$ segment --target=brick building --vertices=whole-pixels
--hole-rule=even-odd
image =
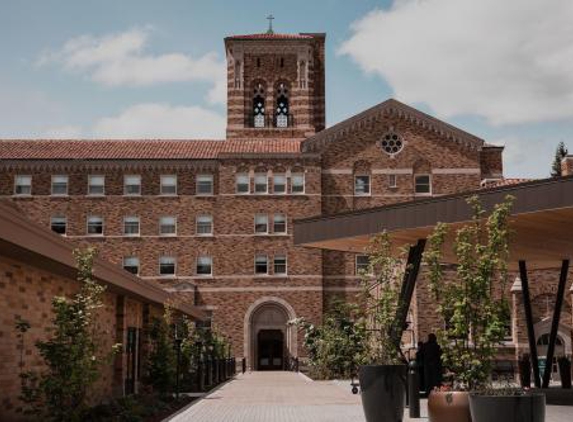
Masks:
[[[295,219],[332,214],[419,198],[477,189],[502,179],[502,149],[391,98],[325,130],[325,34],[264,34],[229,36],[225,40],[228,73],[228,119],[226,140],[10,140],[0,141],[0,196],[11,199],[27,217],[56,231],[78,245],[96,244],[102,257],[177,294],[184,299],[212,313],[212,323],[232,340],[234,356],[245,356],[251,369],[276,369],[284,367],[289,357],[304,355],[295,329],[286,326],[286,320],[301,316],[318,323],[332,297],[353,297],[358,289],[357,271],[365,262],[364,255],[316,250],[293,246],[292,223]],[[423,320],[413,325],[423,327]]]

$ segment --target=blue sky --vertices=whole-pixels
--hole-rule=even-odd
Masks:
[[[568,0],[555,0],[550,10],[538,0],[479,1],[467,0],[374,0],[206,1],[144,1],[0,0],[0,55],[0,137],[182,137],[187,138],[220,136],[224,130],[224,98],[220,91],[224,56],[223,37],[230,34],[264,32],[267,25],[266,14],[273,13],[276,32],[327,32],[327,122],[329,126],[392,96],[495,143],[506,145],[506,176],[541,177],[547,176],[555,146],[561,140],[573,147],[573,33],[573,8]]]

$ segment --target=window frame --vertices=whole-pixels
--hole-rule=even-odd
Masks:
[[[282,213],[276,213],[274,214],[273,215],[273,234],[282,235],[287,235],[288,233],[288,219],[286,214]],[[281,215],[284,219],[284,231],[276,231],[276,218]]]
[[[158,261],[159,267],[159,276],[162,277],[175,277],[177,273],[177,258],[173,256],[167,255],[163,255],[161,256],[160,256]],[[173,261],[172,266],[173,264],[173,272],[171,273],[166,274],[162,273],[162,265],[172,265],[169,263],[162,263],[162,259],[172,259]]]
[[[278,174],[273,174],[273,194],[281,195],[285,195],[287,192],[287,185],[288,185],[287,181],[287,177],[285,173],[276,173]],[[285,188],[281,191],[277,191],[276,188],[277,184],[276,183],[276,178],[278,177],[282,178],[284,182],[282,186]]]
[[[372,179],[370,174],[355,174],[354,177],[354,196],[371,196],[371,190],[372,188],[371,183]],[[361,178],[367,178],[367,191],[360,193],[357,189],[357,181]]]
[[[142,192],[142,179],[141,175],[133,174],[127,174],[129,175],[124,175],[123,180],[123,196],[133,197],[137,197],[141,196]],[[127,179],[131,177],[136,178],[138,178],[139,182],[138,187],[138,192],[136,193],[129,193],[128,190],[128,186],[136,186],[134,185],[128,185],[127,183]]]
[[[255,276],[268,276],[269,274],[269,258],[268,254],[258,253],[256,253],[254,259],[254,272]],[[258,272],[257,269],[257,259],[263,257],[265,258],[266,272]]]
[[[14,196],[31,196],[32,194],[32,186],[33,176],[31,175],[22,175],[16,174],[14,177]],[[18,193],[18,187],[20,187],[21,186],[27,186],[29,189],[29,193]],[[29,184],[27,185],[22,185],[18,184],[18,183],[21,178],[28,178],[29,180]]]
[[[105,175],[101,175],[95,174],[94,175],[90,174],[89,173],[88,178],[87,195],[93,197],[98,197],[105,196]],[[91,187],[94,186],[99,186],[97,185],[92,185],[91,180],[96,177],[101,177],[103,181],[102,186],[101,184],[102,192],[100,193],[92,193],[91,191]]]
[[[268,214],[257,213],[254,217],[254,231],[255,235],[268,235],[269,233],[269,221]],[[262,223],[258,223],[257,220],[258,217],[266,219],[265,220],[265,226],[266,230],[264,232],[260,231],[257,231],[257,225]]]
[[[239,172],[241,173],[236,173],[235,178],[235,193],[239,195],[247,195],[251,193],[250,184],[250,176],[248,172]],[[244,186],[245,184],[240,184],[238,179],[242,177],[246,177],[246,183],[247,190],[243,192],[239,191],[239,186]]]
[[[141,233],[141,220],[139,216],[133,215],[128,215],[123,217],[123,237],[140,237]],[[135,224],[133,223],[137,223],[137,232],[135,233],[130,233],[126,232],[127,224]],[[128,220],[132,220],[133,221],[128,221]]]
[[[139,257],[137,256],[132,255],[128,256],[124,256],[122,260],[122,268],[130,273],[135,275],[139,275],[140,273],[140,267],[141,263]],[[137,267],[136,265],[137,270],[138,271],[134,272],[127,270],[127,268],[126,261],[130,259],[134,259],[137,260]],[[128,267],[132,267],[134,266],[130,266]]]
[[[164,174],[160,175],[160,180],[159,195],[162,196],[178,196],[178,179],[177,174]],[[174,184],[170,185],[172,184],[167,185],[164,183],[164,179],[168,179],[166,178],[170,178],[174,179]],[[174,187],[174,192],[164,192],[164,187]]]
[[[264,195],[269,193],[269,180],[268,173],[265,173],[259,172],[254,174],[254,194],[260,195]],[[260,185],[257,182],[257,178],[264,178],[265,182],[264,187],[265,185],[265,190],[263,191],[258,191],[256,187]]]
[[[195,272],[198,277],[212,277],[213,275],[213,257],[210,255],[198,255],[196,259],[196,265]],[[199,260],[202,258],[208,258],[209,260],[209,273],[200,273],[199,270]]]
[[[67,234],[67,227],[68,229],[67,221],[67,217],[64,215],[54,215],[50,217],[50,230],[55,233],[64,236],[68,235]],[[61,234],[60,232],[54,230],[54,220],[57,219],[62,219],[63,221],[63,226],[64,230]]]
[[[288,275],[288,262],[287,253],[284,254],[280,253],[282,254],[277,254],[273,256],[273,275],[279,276],[283,276],[283,277]],[[284,272],[278,272],[276,271],[277,265],[277,258],[280,258],[281,256],[284,260],[284,268]]]
[[[176,237],[177,235],[177,216],[168,215],[164,215],[159,217],[159,236],[162,237]],[[172,226],[174,227],[174,231],[171,233],[163,233],[162,228],[167,225],[162,223],[162,220],[168,218],[173,219],[173,223]]]
[[[305,173],[303,172],[296,172],[291,174],[290,179],[290,193],[294,195],[301,195],[305,194],[306,189],[305,182]],[[296,191],[294,189],[295,185],[294,183],[295,177],[301,177],[302,181],[302,189],[303,190],[294,192]]]
[[[432,178],[430,173],[420,173],[414,175],[414,194],[417,196],[431,196],[433,191],[432,186]],[[417,179],[420,177],[427,177],[428,179],[428,192],[418,192],[417,187],[418,189],[418,184]]]
[[[69,192],[69,176],[64,174],[58,174],[54,175],[51,175],[50,195],[52,196],[59,197],[63,197],[68,196]],[[54,192],[55,182],[56,184],[55,179],[58,179],[56,178],[61,178],[65,180],[65,192],[63,193],[56,193]],[[58,182],[61,184],[64,182]]]
[[[214,222],[213,215],[211,214],[198,214],[195,219],[195,234],[198,236],[202,237],[206,237],[213,236],[214,230]],[[200,233],[199,230],[199,219],[202,217],[209,217],[210,221],[210,227],[211,229],[209,233]]]
[[[391,174],[388,174],[388,186],[390,189],[394,189],[398,187],[397,184],[397,178],[398,180],[397,174],[393,173],[389,173]]]
[[[197,174],[196,179],[196,196],[213,196],[214,194],[214,175],[205,173],[203,174]],[[200,179],[202,178],[209,178],[210,184],[210,192],[208,193],[200,192],[200,191],[199,187],[201,183]]]
[[[372,275],[369,266],[370,268],[369,256],[366,254],[356,254],[355,257],[355,275],[359,276],[362,274],[368,275]],[[368,263],[363,273],[361,273],[360,268],[364,266],[364,264],[359,264],[359,262],[358,262],[360,258],[366,258],[368,259]]]
[[[97,215],[88,215],[86,219],[86,235],[92,237],[103,237],[105,233],[105,221],[104,217]],[[101,233],[90,233],[90,219],[92,219],[93,218],[97,218],[100,220],[101,224]]]

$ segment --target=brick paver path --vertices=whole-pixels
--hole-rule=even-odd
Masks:
[[[229,382],[168,420],[172,422],[344,422],[365,422],[360,402],[360,396],[351,394],[348,382],[326,381],[312,381],[300,374],[291,372],[251,372],[236,377],[233,381]],[[573,407],[548,406],[546,422],[573,422]],[[425,401],[422,401],[422,416],[426,416]],[[427,422],[426,418],[412,420],[414,421]],[[404,422],[411,421],[406,416]]]

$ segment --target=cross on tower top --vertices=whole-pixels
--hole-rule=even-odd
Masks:
[[[268,15],[266,19],[269,21],[269,27],[267,31],[267,34],[272,34],[274,33],[273,28],[273,20],[275,19],[273,15],[271,14],[269,15]]]

